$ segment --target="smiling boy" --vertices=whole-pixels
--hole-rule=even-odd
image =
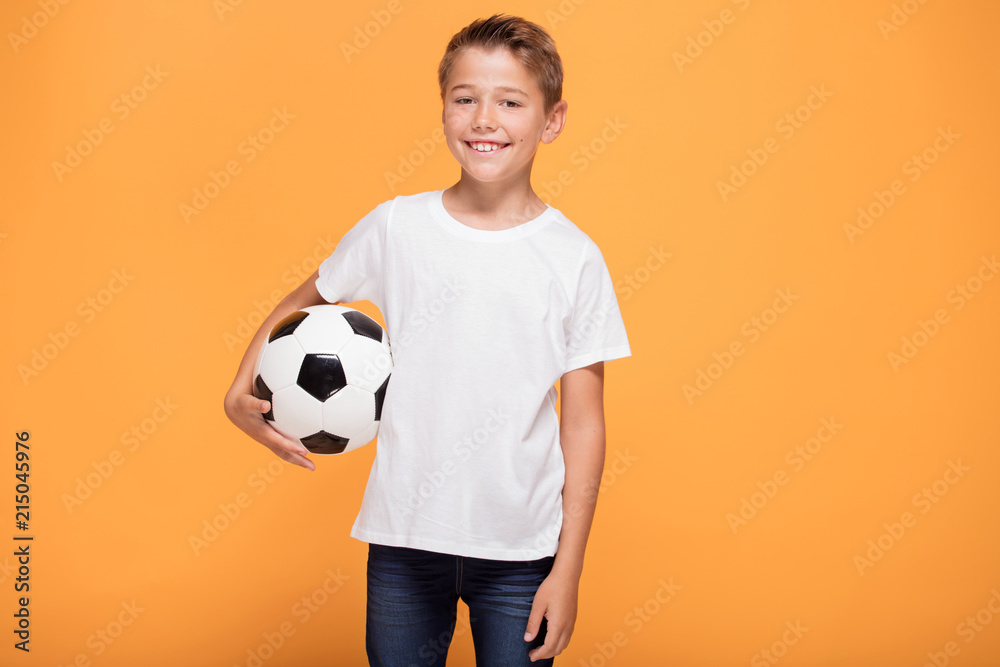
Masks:
[[[314,470],[305,447],[276,433],[261,417],[270,405],[250,394],[252,365],[269,329],[287,314],[309,305],[370,300],[384,314],[395,364],[384,402],[375,458],[352,536],[369,543],[366,646],[372,666],[443,665],[455,625],[457,600],[467,603],[478,666],[547,664],[568,645],[576,619],[578,587],[604,461],[605,435],[603,404],[604,362],[631,354],[610,275],[597,245],[558,210],[543,203],[530,186],[531,167],[539,144],[555,141],[565,125],[568,104],[562,98],[562,65],[552,39],[540,26],[517,17],[497,15],[474,22],[451,38],[439,67],[444,132],[449,149],[461,167],[460,180],[448,189],[396,197],[377,206],[348,231],[317,272],[279,303],[252,340],[225,402],[226,413],[237,426],[285,460]],[[561,390],[561,415],[556,413],[557,380]]]

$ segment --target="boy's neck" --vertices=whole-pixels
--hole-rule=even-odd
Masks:
[[[483,229],[505,229],[533,220],[546,210],[546,205],[533,191],[528,180],[514,185],[491,183],[483,183],[470,178],[463,172],[462,178],[455,184],[443,192],[442,202],[451,216],[467,225]]]

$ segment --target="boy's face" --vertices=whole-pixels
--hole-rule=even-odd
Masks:
[[[463,50],[456,59],[450,79],[446,82],[442,118],[446,140],[451,152],[467,174],[479,182],[504,183],[530,178],[530,170],[539,142],[550,143],[559,135],[565,122],[567,102],[561,100],[549,113],[545,114],[543,94],[534,79],[506,48],[499,48],[489,52],[474,48]]]

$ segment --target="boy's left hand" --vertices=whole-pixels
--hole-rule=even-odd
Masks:
[[[529,651],[529,657],[532,662],[557,656],[568,646],[574,627],[577,614],[579,577],[569,574],[562,574],[554,568],[536,590],[524,638],[526,642],[534,639],[544,618],[546,622],[546,631],[543,645]]]

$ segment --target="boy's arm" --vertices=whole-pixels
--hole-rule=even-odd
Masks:
[[[301,444],[282,435],[263,420],[263,416],[270,408],[269,402],[256,398],[252,393],[253,372],[259,352],[274,325],[289,314],[308,306],[327,303],[316,288],[318,269],[298,287],[281,300],[261,325],[249,344],[241,362],[234,381],[226,395],[224,403],[225,413],[234,424],[255,440],[264,445],[282,459],[311,470],[316,467],[307,457],[309,453]]]
[[[583,567],[584,553],[594,514],[604,464],[605,448],[605,428],[603,403],[604,361],[568,372],[561,377],[560,439],[565,463],[565,479],[563,491],[563,519],[558,548],[552,570],[536,592],[525,636],[527,642],[534,638],[544,616],[547,624],[544,644],[528,653],[532,661],[556,656],[568,645],[576,620],[578,587]]]

